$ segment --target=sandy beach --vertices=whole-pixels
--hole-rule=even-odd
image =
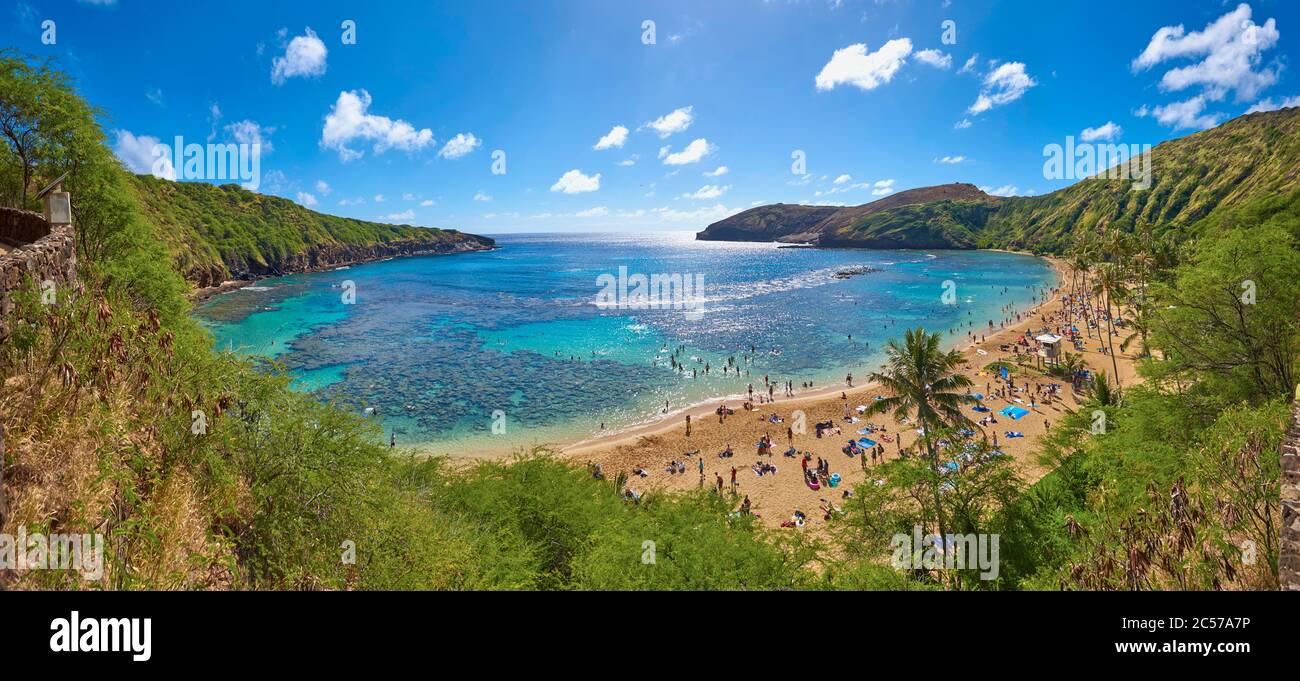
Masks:
[[[579,463],[599,463],[608,478],[627,471],[631,490],[639,493],[714,488],[720,475],[725,493],[729,491],[733,465],[736,470],[737,506],[746,494],[765,525],[777,527],[798,509],[808,516],[804,530],[823,527],[822,500],[842,505],[842,492],[872,476],[870,464],[864,472],[860,457],[849,457],[840,450],[849,440],[864,437],[856,431],[871,423],[884,429],[868,437],[886,446],[886,461],[898,458],[901,449],[913,445],[918,437],[914,427],[903,426],[887,416],[861,417],[856,410],[882,393],[880,386],[855,382],[854,387],[834,386],[799,392],[785,399],[778,387],[776,399],[746,412],[738,400],[713,400],[623,432],[560,447],[560,455]],[[1017,385],[1027,383],[1031,392],[1011,396],[1019,401],[990,397],[983,402],[995,413],[1011,404],[1030,410],[1030,414],[1018,420],[998,416],[998,423],[984,427],[990,439],[996,430],[998,446],[1015,460],[1023,479],[1032,483],[1047,472],[1034,460],[1038,442],[1048,427],[1079,406],[1068,381],[1024,370],[1016,377]],[[1058,275],[1058,287],[1041,304],[1020,313],[1020,319],[969,341],[956,346],[966,360],[960,371],[971,379],[974,392],[989,395],[1003,385],[996,373],[983,368],[994,361],[1013,361],[1015,353],[998,349],[1032,330],[1036,333],[1065,324],[1061,297],[1069,291],[1070,275],[1063,263],[1052,261]],[[842,476],[840,486],[815,491],[804,485],[799,458],[781,455],[790,447],[829,460],[831,472]],[[1094,330],[1080,354],[1067,344],[1066,351],[1080,356],[1091,370],[1113,374],[1111,357],[1099,351],[1103,341]],[[778,472],[758,476],[751,468],[759,459],[756,444],[764,435],[771,437],[773,454],[760,459],[777,466]],[[1122,384],[1129,385],[1137,378],[1132,358],[1119,350],[1123,334],[1114,341]],[[1035,384],[1061,386],[1056,398],[1030,405]],[[817,438],[814,424],[832,420],[841,432]],[[790,437],[787,429],[796,423],[796,412],[802,412],[806,430]],[[724,403],[735,411],[721,423],[715,409]],[[670,461],[682,461],[686,472],[670,474],[666,469]],[[1009,440],[1003,433],[1014,429],[1025,436]],[[730,446],[735,456],[721,459],[718,453]],[[686,414],[691,416],[691,435],[685,435]],[[756,381],[755,394],[766,391],[760,378]],[[846,405],[857,423],[844,420]],[[702,483],[698,465],[701,457],[705,465]],[[647,476],[633,474],[634,469],[643,469]],[[774,413],[784,422],[768,421]],[[881,432],[895,441],[882,442]],[[698,449],[699,455],[683,456]]]

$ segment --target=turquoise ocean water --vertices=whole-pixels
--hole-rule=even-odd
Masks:
[[[693,233],[645,234],[535,234],[498,236],[499,248],[491,252],[396,259],[327,272],[275,278],[212,299],[196,310],[222,350],[273,357],[294,372],[296,387],[363,412],[370,408],[398,443],[440,453],[496,452],[536,443],[574,441],[608,429],[624,428],[662,416],[666,400],[671,412],[712,397],[741,394],[751,382],[761,392],[764,376],[822,387],[841,385],[849,370],[858,378],[878,367],[883,343],[913,325],[944,333],[953,343],[1032,305],[1055,278],[1047,261],[1030,256],[995,252],[780,249],[774,245],[693,241]],[[704,289],[694,309],[622,309],[597,306],[603,275],[617,276],[621,266],[630,274],[702,275]],[[843,279],[833,275],[862,265],[875,270]],[[944,291],[951,290],[956,304],[944,305]],[[744,374],[721,370],[731,360]],[[355,303],[344,303],[347,291],[355,291]]]

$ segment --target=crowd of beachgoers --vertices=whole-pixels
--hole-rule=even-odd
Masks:
[[[856,485],[869,481],[884,484],[877,471],[888,460],[923,455],[921,431],[915,423],[869,409],[872,402],[890,396],[877,382],[858,380],[850,373],[839,388],[813,387],[808,382],[780,381],[765,375],[748,387],[741,404],[713,403],[698,406],[673,419],[568,448],[565,455],[585,461],[594,476],[609,477],[628,472],[624,496],[634,501],[649,491],[668,491],[706,488],[734,500],[736,513],[753,514],[772,527],[820,526],[835,516]],[[1039,292],[1036,305],[1023,311],[1007,304],[1003,319],[969,321],[965,330],[950,327],[948,334],[966,333],[959,372],[971,380],[970,403],[963,408],[970,421],[956,435],[965,441],[960,453],[937,458],[935,466],[955,466],[954,456],[1012,456],[1022,475],[1031,481],[1046,473],[1034,456],[1038,440],[1084,399],[1088,384],[1101,370],[1127,384],[1136,378],[1131,358],[1114,352],[1129,332],[1120,314],[1087,291],[1071,289],[1068,274],[1058,265],[1061,285]],[[1072,371],[1049,374],[1047,369],[1071,356],[1075,357]],[[747,362],[727,362],[723,370],[741,372]]]

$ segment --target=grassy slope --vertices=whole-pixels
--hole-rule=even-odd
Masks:
[[[349,245],[360,246],[406,242],[449,244],[480,238],[450,230],[384,224],[328,215],[310,210],[286,199],[247,191],[233,184],[218,186],[202,183],[178,183],[138,174],[131,182],[144,217],[158,227],[183,274],[192,281],[226,279],[233,273],[266,271],[290,256],[324,245]]]
[[[1212,129],[1160,144],[1152,150],[1152,187],[1145,191],[1132,191],[1129,180],[1085,180],[1042,197],[1016,198],[1002,203],[979,238],[981,244],[1029,250],[1059,250],[1067,244],[1072,231],[1114,222],[1127,230],[1150,224],[1157,236],[1171,230],[1184,230],[1203,218],[1253,199],[1286,194],[1300,187],[1300,107],[1239,117]]]
[[[931,200],[933,190],[970,185],[946,185],[903,192],[884,200],[843,209],[827,217],[816,229],[821,232],[821,244],[885,248],[910,247],[935,248],[1004,248],[1057,253],[1070,243],[1075,231],[1113,223],[1128,231],[1144,225],[1153,226],[1156,237],[1171,230],[1185,231],[1197,222],[1255,199],[1284,195],[1300,188],[1300,107],[1238,117],[1217,127],[1160,144],[1152,150],[1152,186],[1144,191],[1133,191],[1130,180],[1087,179],[1044,196],[999,199],[977,191],[952,191],[940,200]],[[709,226],[704,233],[733,238],[776,238],[810,231],[803,219],[792,219],[783,225],[772,222],[783,215],[802,216],[798,206],[780,205],[755,208]],[[766,215],[761,225],[751,224],[750,215]]]

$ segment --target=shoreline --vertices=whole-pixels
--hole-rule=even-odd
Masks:
[[[552,445],[556,452],[564,457],[630,444],[643,437],[657,435],[683,426],[683,417],[689,413],[694,423],[701,417],[715,417],[717,407],[739,399],[743,405],[744,395],[732,396],[715,396],[664,414],[660,417],[604,434],[600,434],[577,441]],[[869,395],[880,387],[877,383],[869,381],[851,388],[846,386],[815,388],[775,402],[754,405],[755,413],[795,404],[817,403],[844,393],[850,400],[856,395]],[[1057,280],[1050,288],[1055,291],[1065,282],[1069,267],[1056,256],[1036,256],[1048,261]],[[964,354],[982,343],[963,339],[954,344],[950,349]],[[1050,298],[1031,306],[1020,313],[1026,318],[1041,311],[1052,302]],[[991,339],[1014,329],[1027,322],[1023,321],[986,335]],[[998,249],[978,249],[985,250],[1033,255]]]

